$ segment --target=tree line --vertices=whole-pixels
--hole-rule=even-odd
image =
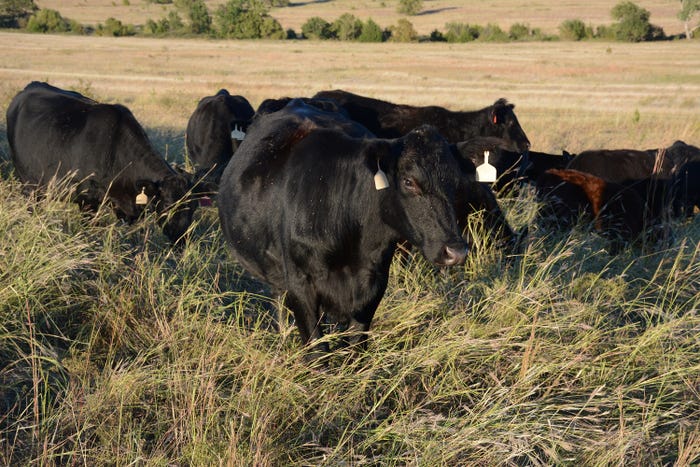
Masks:
[[[382,27],[370,18],[364,21],[347,12],[331,22],[321,17],[310,17],[302,26],[300,31],[284,30],[280,23],[268,13],[270,8],[288,6],[290,0],[229,0],[211,12],[203,0],[148,0],[155,3],[171,3],[176,7],[162,18],[148,20],[142,25],[126,24],[115,18],[110,18],[96,26],[88,26],[64,17],[56,10],[38,8],[33,0],[0,0],[0,28],[19,28],[38,33],[68,33],[113,36],[143,35],[158,36],[202,36],[226,39],[305,39],[374,42],[396,41],[400,42],[423,41],[467,42],[472,41],[532,41],[601,39],[634,42],[668,39],[662,28],[650,23],[650,12],[628,0],[624,0],[614,6],[610,13],[614,23],[610,25],[589,26],[579,19],[568,19],[558,26],[559,35],[544,34],[541,30],[522,23],[515,23],[506,31],[496,24],[480,25],[449,21],[442,32],[436,29],[427,36],[420,36],[407,18],[400,18],[394,26]],[[678,16],[684,23],[686,37],[690,38],[699,26],[692,27],[692,19],[700,9],[700,0],[681,0],[682,9]],[[401,2],[399,7],[404,14],[418,14],[422,2],[412,2],[407,9],[406,2]],[[130,0],[121,0],[126,6]]]

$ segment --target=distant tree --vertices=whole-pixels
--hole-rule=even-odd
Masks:
[[[404,18],[398,19],[397,25],[390,27],[390,40],[397,42],[409,42],[416,41],[418,36],[411,22]]]
[[[215,15],[216,32],[221,37],[239,39],[252,39],[261,38],[282,39],[287,36],[278,21],[268,15],[268,9],[261,0],[230,0],[218,8]]]
[[[95,30],[95,34],[101,36],[113,36],[117,37],[122,36],[130,36],[135,34],[134,26],[130,24],[124,24],[119,20],[111,17],[106,20],[104,24],[99,23]]]
[[[692,20],[695,14],[700,13],[700,0],[681,0],[681,4],[682,6],[681,10],[678,14],[678,18],[683,21],[684,25],[685,34],[687,39],[691,39],[694,35],[694,31],[700,28],[700,23],[693,27],[691,25]]]
[[[440,31],[436,29],[435,29],[430,33],[429,40],[429,41],[434,42],[446,42],[447,40],[443,33]]]
[[[562,39],[567,40],[579,41],[585,39],[587,35],[587,29],[583,21],[579,19],[570,19],[566,20],[559,25],[559,29],[560,35]]]
[[[531,31],[529,26],[525,24],[521,23],[513,23],[509,29],[508,35],[509,39],[518,41],[519,40],[523,40],[528,39],[531,35]]]
[[[416,15],[421,12],[422,8],[423,8],[423,4],[422,0],[400,0],[397,9],[398,13],[409,15]]]
[[[196,34],[207,34],[211,29],[212,20],[206,5],[203,0],[175,0],[175,4],[178,9],[183,12],[188,21],[188,25],[186,29],[191,33]]]
[[[652,26],[649,22],[650,12],[647,10],[638,6],[630,1],[623,1],[614,6],[611,11],[612,18],[618,21],[613,27],[615,36],[618,40],[630,42],[638,42],[652,39],[654,30]]]
[[[493,23],[489,23],[486,27],[484,27],[479,36],[479,41],[494,42],[504,42],[508,41],[508,36],[497,24]]]
[[[23,27],[30,16],[39,9],[36,5],[33,0],[0,0],[0,27],[5,28],[18,28]]]
[[[27,23],[26,29],[31,32],[43,33],[58,32],[66,32],[70,31],[70,22],[66,19],[64,19],[58,11],[50,9],[42,9],[30,17]]]
[[[320,17],[311,17],[303,24],[301,29],[303,36],[309,39],[331,39],[336,37],[331,24],[327,21]]]
[[[381,42],[385,39],[384,36],[384,32],[379,25],[370,18],[366,22],[362,24],[362,29],[361,33],[358,38],[358,42]]]
[[[362,21],[353,15],[346,12],[333,22],[332,27],[336,37],[341,40],[351,41],[356,39],[361,35],[363,26]]]
[[[466,23],[451,22],[446,24],[446,28],[445,39],[449,42],[469,42],[475,40],[480,36],[482,29],[479,25],[470,25]]]

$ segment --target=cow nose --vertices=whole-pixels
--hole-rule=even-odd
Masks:
[[[464,245],[458,248],[454,248],[446,245],[443,249],[441,263],[446,266],[451,266],[460,264],[464,264],[467,254],[467,249]]]

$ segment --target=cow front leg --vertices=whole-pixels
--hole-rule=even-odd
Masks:
[[[303,343],[307,348],[306,360],[314,361],[328,354],[329,352],[329,347],[327,342],[318,342],[323,336],[321,325],[322,318],[317,305],[308,300],[298,297],[295,293],[288,292],[285,301],[287,306],[292,312],[295,318],[295,323],[300,334]]]

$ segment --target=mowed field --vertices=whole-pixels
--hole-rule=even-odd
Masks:
[[[0,31],[0,419],[0,465],[158,465],[341,466],[698,465],[700,457],[700,218],[668,221],[673,235],[661,244],[634,246],[613,257],[587,222],[566,233],[543,229],[536,220],[537,202],[529,190],[498,199],[513,228],[530,230],[522,250],[511,256],[493,246],[475,215],[470,225],[479,241],[463,267],[437,271],[418,254],[393,262],[388,290],[374,318],[367,352],[337,351],[319,368],[306,364],[294,324],[261,286],[231,259],[222,237],[215,208],[198,209],[187,247],[173,252],[152,216],[135,225],[120,225],[108,208],[88,219],[63,200],[70,188],[53,186],[44,197],[29,196],[11,174],[4,111],[13,96],[32,80],[41,80],[103,101],[127,104],[160,151],[172,162],[184,161],[184,128],[199,99],[222,88],[249,98],[254,107],[268,97],[309,96],[322,89],[340,88],[398,102],[463,109],[481,108],[504,96],[511,102],[535,150],[557,153],[595,148],[656,148],[680,140],[700,146],[700,43],[683,41],[641,44],[604,43],[450,44],[358,44],[300,41],[269,42],[51,36]]]
[[[223,88],[246,97],[256,107],[263,99],[287,96],[310,96],[323,89],[339,88],[397,102],[419,105],[441,105],[458,111],[486,107],[502,96],[515,104],[517,113],[536,150],[577,152],[596,147],[659,147],[677,140],[698,141],[700,130],[700,43],[686,41],[637,44],[596,42],[590,43],[435,44],[382,44],[376,45],[302,41],[285,42],[190,40],[26,35],[0,32],[4,60],[0,69],[0,97],[3,105],[30,80],[47,80],[57,86],[85,91],[96,99],[127,104],[145,126],[169,128],[181,133],[198,100]]]
[[[558,34],[558,26],[565,20],[578,19],[594,27],[611,23],[610,11],[616,2],[593,0],[585,2],[570,0],[559,1],[545,0],[534,1],[518,0],[455,1],[435,0],[425,0],[421,14],[407,17],[419,34],[427,35],[435,29],[444,31],[446,23],[453,22],[486,25],[490,23],[499,25],[505,31],[514,23],[528,24],[531,28],[539,28],[547,34]],[[398,0],[334,0],[328,1],[304,0],[290,2],[290,7],[272,8],[269,14],[279,21],[283,28],[292,29],[299,33],[303,24],[311,17],[317,16],[331,22],[347,12],[365,21],[370,18],[386,29],[405,15],[397,13]],[[40,7],[58,10],[66,17],[94,26],[111,16],[129,24],[142,24],[149,18],[156,20],[163,17],[174,8],[172,4],[162,5],[144,0],[117,1],[109,0],[36,0]],[[633,3],[651,12],[650,22],[662,27],[668,35],[678,34],[683,31],[682,23],[676,18],[680,7],[678,2],[663,0],[640,0]],[[212,14],[225,0],[206,0],[206,4]]]

